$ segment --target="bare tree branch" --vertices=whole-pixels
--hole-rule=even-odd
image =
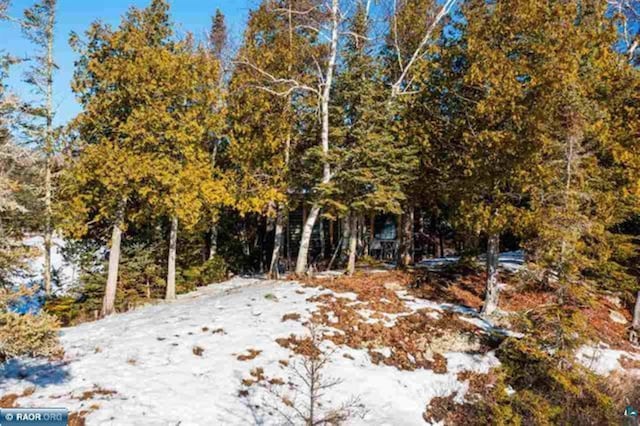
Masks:
[[[444,17],[448,15],[450,11],[457,1],[458,0],[447,0],[428,28],[423,38],[409,61],[403,69],[401,74],[397,81],[392,86],[392,96],[403,94],[402,86],[410,70],[413,65],[423,53],[425,47],[431,38],[433,33]],[[396,40],[396,46],[397,44],[397,38]]]

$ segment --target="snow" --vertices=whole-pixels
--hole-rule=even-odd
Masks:
[[[63,407],[76,411],[98,405],[87,417],[87,425],[210,425],[280,424],[282,419],[270,415],[265,407],[270,395],[263,387],[250,385],[248,398],[238,397],[242,379],[249,378],[251,369],[262,367],[267,378],[278,377],[293,380],[290,368],[280,365],[279,360],[299,361],[299,357],[276,343],[275,338],[307,334],[308,330],[301,324],[318,307],[306,299],[329,292],[325,289],[302,286],[294,282],[282,282],[238,277],[224,283],[202,288],[173,302],[147,306],[98,321],[64,329],[61,337],[66,353],[64,361],[55,363],[25,359],[9,362],[0,369],[0,394],[19,393],[34,385],[35,392],[18,400],[20,406]],[[485,373],[499,363],[493,354],[444,353],[448,363],[448,372],[440,375],[429,370],[401,371],[391,366],[373,364],[367,351],[335,346],[325,341],[322,348],[333,352],[325,375],[343,381],[327,391],[327,403],[336,406],[353,397],[358,397],[366,410],[366,416],[350,419],[349,425],[424,425],[422,414],[431,398],[457,393],[456,399],[462,401],[467,390],[467,383],[457,380],[457,372],[467,370]],[[100,395],[81,401],[81,394],[97,388],[116,391],[114,395]],[[236,356],[248,353],[249,349],[262,350],[258,356],[248,361],[239,361]],[[301,321],[282,321],[283,315],[294,312],[301,314]],[[204,350],[200,357],[193,353],[196,346]],[[353,299],[353,293],[334,295]]]
[[[595,346],[589,346],[587,345],[580,347],[576,353],[576,358],[581,364],[595,372],[597,374],[605,376],[611,374],[614,370],[622,371],[624,370],[620,362],[621,358],[625,357],[632,360],[640,361],[640,354],[632,353],[627,351],[611,349],[602,344]]]
[[[500,253],[499,258],[499,266],[503,269],[510,272],[517,272],[523,268],[525,253],[521,250],[513,251]],[[445,266],[456,264],[461,258],[457,256],[448,256],[446,257],[427,259],[417,263],[415,267],[434,270],[438,270]],[[484,264],[486,256],[482,255],[477,258],[478,263]]]
[[[52,240],[51,259],[52,270],[56,273],[59,279],[60,288],[57,290],[63,292],[77,280],[78,270],[77,266],[68,263],[63,257],[62,253],[65,246],[65,242],[62,238],[54,236]],[[44,239],[40,236],[33,236],[24,239],[23,243],[27,246],[38,249],[38,255],[31,259],[28,264],[29,270],[25,276],[15,277],[11,280],[16,284],[22,285],[31,283],[35,281],[42,281],[45,261],[44,251]]]
[[[494,326],[487,318],[481,317],[479,313],[474,309],[465,306],[449,303],[440,303],[429,300],[416,298],[412,296],[405,290],[401,290],[396,292],[398,296],[411,310],[416,311],[422,309],[430,309],[437,312],[450,311],[459,314],[459,318],[474,325],[488,333],[504,335],[504,336],[522,338],[523,334],[499,327]]]

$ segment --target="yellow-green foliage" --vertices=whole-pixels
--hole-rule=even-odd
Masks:
[[[52,357],[61,355],[62,351],[58,341],[58,332],[59,322],[53,317],[46,314],[33,315],[29,314],[23,315],[5,312],[0,314],[0,361],[21,356],[35,356]]]
[[[228,270],[228,266],[222,257],[216,255],[202,264],[202,265],[193,266],[181,272],[181,278],[179,285],[192,288],[217,283],[223,281],[227,278]]]
[[[506,338],[495,352],[502,365],[493,373],[497,375],[496,385],[478,403],[482,418],[490,424],[555,425],[601,425],[618,424],[617,402],[612,399],[605,380],[579,364],[575,358],[575,349],[588,334],[589,325],[581,311],[575,307],[583,302],[580,295],[567,294],[564,298],[567,303],[540,307],[528,313],[517,325],[526,335],[522,338]]]
[[[62,351],[58,341],[59,322],[53,317],[46,314],[33,315],[29,314],[23,315],[8,311],[7,307],[16,297],[29,294],[25,289],[15,294],[11,294],[5,290],[0,290],[0,362],[19,356],[35,356],[52,357],[61,355]]]
[[[552,354],[533,339],[509,339],[502,344],[497,353],[502,365],[496,373],[500,378],[493,391],[479,404],[485,420],[492,424],[553,425],[612,425],[619,424],[619,415],[616,411],[616,403],[607,393],[605,381],[570,359],[563,360],[561,356]],[[508,385],[514,392],[505,392]]]
[[[147,9],[131,9],[117,30],[96,22],[86,33],[87,43],[75,42],[81,56],[72,87],[83,104],[83,110],[74,121],[73,126],[79,136],[77,150],[61,180],[61,224],[70,234],[82,236],[87,230],[87,221],[96,224],[113,219],[116,211],[126,202],[128,221],[138,221],[150,217],[177,216],[182,227],[191,228],[199,221],[205,210],[231,203],[230,182],[219,168],[212,167],[210,141],[223,125],[223,113],[220,109],[220,63],[205,48],[197,47],[190,38],[179,42],[173,39],[167,4],[164,0],[154,0]]]

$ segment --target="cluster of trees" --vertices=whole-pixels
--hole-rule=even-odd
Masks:
[[[450,223],[460,236],[487,245],[487,289],[483,312],[490,316],[498,307],[497,261],[502,234],[511,233],[520,240],[537,281],[564,294],[586,281],[627,293],[636,288],[632,265],[640,191],[640,89],[637,1],[580,1],[392,0],[382,4],[360,0],[264,0],[251,12],[239,47],[231,47],[223,14],[216,12],[206,39],[175,35],[166,0],[152,0],[146,9],[130,8],[117,28],[96,21],[83,36],[72,35],[71,42],[78,55],[72,87],[83,109],[62,131],[53,127],[52,83],[56,67],[52,52],[56,0],[42,0],[19,19],[26,36],[39,48],[27,81],[36,88],[41,102],[16,108],[25,116],[19,132],[11,131],[3,113],[2,160],[0,274],[16,267],[15,247],[8,246],[27,230],[45,235],[45,290],[51,291],[50,251],[53,232],[58,231],[77,243],[68,245],[93,259],[86,271],[107,276],[97,292],[103,298],[102,315],[113,313],[123,279],[122,263],[146,284],[146,292],[174,298],[187,269],[250,255],[258,247],[261,266],[277,277],[289,213],[303,204],[305,212],[294,273],[307,273],[312,232],[323,220],[343,222],[342,249],[348,272],[355,271],[358,238],[367,217],[379,212],[403,216],[399,264],[411,264],[413,210],[419,207]],[[29,141],[28,166],[9,139],[16,135]],[[25,224],[12,212],[24,208],[14,197],[24,197],[35,223]],[[42,194],[24,188],[25,182],[43,188]],[[107,253],[99,248],[108,247],[108,263],[97,268]]]

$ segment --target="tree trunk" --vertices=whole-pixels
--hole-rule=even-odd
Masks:
[[[489,316],[493,314],[498,307],[499,297],[498,267],[499,255],[499,234],[491,234],[488,239],[486,259],[486,269],[487,273],[486,290],[485,302],[481,312],[483,316]]]
[[[401,241],[399,253],[399,264],[403,267],[407,267],[413,263],[413,257],[412,253],[413,239],[414,211],[413,207],[409,207],[407,211],[401,216]]]
[[[330,130],[329,113],[330,99],[333,82],[334,70],[336,63],[338,51],[338,43],[340,22],[341,18],[340,13],[339,0],[332,0],[331,11],[331,33],[330,46],[326,70],[324,73],[324,84],[319,98],[321,121],[321,144],[323,156],[323,171],[322,184],[330,183],[331,177],[331,170],[328,157],[329,153],[329,128]],[[320,209],[315,203],[310,213],[305,222],[300,244],[300,248],[296,264],[296,275],[302,275],[307,271],[308,253],[312,230],[319,215]]]
[[[278,209],[276,219],[275,228],[274,245],[272,254],[271,259],[269,271],[269,277],[272,279],[279,279],[279,269],[278,267],[280,255],[282,248],[284,240],[284,234],[285,208],[281,205]]]
[[[178,223],[178,219],[175,215],[171,220],[171,225],[169,241],[168,266],[166,294],[165,299],[172,300],[176,298],[176,286],[175,282],[176,274],[176,261],[177,243]]]
[[[209,250],[208,259],[211,260],[217,253],[218,230],[219,226],[217,221],[215,221],[211,226],[210,233]]]
[[[124,208],[122,206],[116,215],[116,219],[113,227],[109,257],[108,274],[104,298],[103,297],[102,316],[106,316],[112,314],[115,309],[115,303],[117,287],[118,273],[121,248],[122,229],[124,212]]]
[[[52,227],[52,189],[51,168],[49,154],[47,153],[45,172],[45,222],[44,245],[45,256],[44,275],[44,280],[45,292],[48,296],[52,291],[52,280],[51,276],[52,268],[51,254],[52,246],[52,236],[53,232]]]
[[[640,291],[638,291],[635,304],[633,318],[629,339],[632,344],[636,345],[640,344],[640,339],[638,335],[640,334]]]
[[[47,80],[46,85],[46,130],[45,153],[45,232],[44,239],[45,257],[44,276],[45,290],[46,294],[51,294],[52,288],[51,270],[52,266],[51,257],[53,227],[52,226],[52,160],[54,147],[53,122],[54,111],[53,108],[53,75],[55,67],[53,59],[55,15],[55,11],[52,7],[48,16],[48,20],[45,33],[47,46],[46,73]]]
[[[638,291],[634,311],[632,326],[633,330],[640,331],[640,291]]]
[[[320,218],[318,225],[319,223],[319,227],[320,249],[320,253],[319,260],[322,261],[324,260],[325,256],[326,247],[325,242],[325,238],[324,221]]]
[[[349,240],[351,235],[350,226],[350,218],[348,217],[342,219],[341,222],[342,226],[341,227],[342,235],[340,252],[341,250],[340,259],[340,263],[341,265],[346,263],[348,259],[349,247]]]
[[[304,224],[296,265],[296,269],[295,271],[296,275],[301,276],[306,273],[307,269],[309,249],[313,228],[320,212],[320,207],[314,204]]]
[[[358,228],[357,223],[358,219],[355,213],[351,213],[350,218],[350,227],[349,246],[349,254],[347,268],[347,273],[349,276],[353,275],[355,271],[356,257],[357,248]]]

